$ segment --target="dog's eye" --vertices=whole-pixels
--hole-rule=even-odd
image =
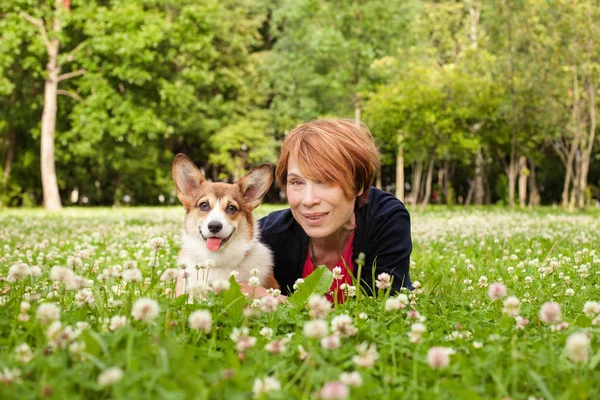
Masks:
[[[199,204],[199,209],[203,211],[208,211],[210,210],[210,206],[209,206],[208,202],[203,202]]]
[[[229,205],[226,210],[229,214],[233,214],[237,212],[239,210],[233,205]]]

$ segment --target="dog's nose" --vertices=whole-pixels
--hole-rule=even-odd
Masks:
[[[211,221],[208,225],[208,230],[212,233],[216,234],[216,233],[220,232],[223,226],[221,222],[215,221]]]

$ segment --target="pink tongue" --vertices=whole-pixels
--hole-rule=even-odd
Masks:
[[[222,242],[222,239],[217,237],[211,237],[206,239],[206,241],[208,249],[213,252],[219,250],[220,247]]]

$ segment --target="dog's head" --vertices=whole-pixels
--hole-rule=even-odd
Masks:
[[[177,191],[177,196],[184,206],[186,213],[184,229],[187,234],[200,236],[206,243],[207,248],[213,252],[221,250],[225,244],[233,238],[238,238],[248,241],[252,239],[254,230],[252,211],[259,206],[264,196],[272,184],[272,167],[266,164],[254,169],[234,184],[218,183],[209,182],[191,160],[183,154],[178,154],[173,161],[172,174]]]

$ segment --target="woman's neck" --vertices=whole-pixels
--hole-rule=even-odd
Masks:
[[[325,263],[331,259],[335,259],[336,261],[343,252],[348,241],[355,227],[355,222],[356,220],[353,212],[351,219],[337,231],[327,237],[321,238],[311,238],[314,248],[316,258],[319,263]]]

